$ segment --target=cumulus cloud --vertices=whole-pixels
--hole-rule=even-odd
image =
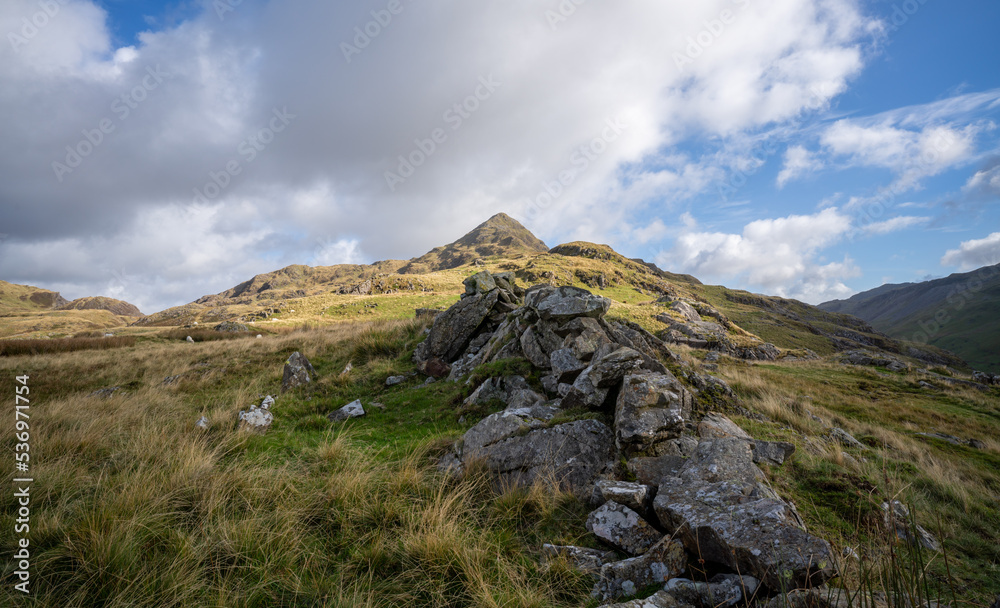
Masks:
[[[786,150],[783,168],[779,173],[776,180],[777,186],[782,189],[788,182],[801,176],[821,169],[823,165],[814,154],[802,146],[791,146]]]
[[[678,238],[673,249],[657,257],[658,264],[702,277],[738,281],[745,287],[815,303],[848,295],[853,292],[842,281],[860,273],[848,258],[841,262],[824,263],[819,260],[819,252],[840,240],[851,230],[851,219],[836,208],[828,208],[812,215],[794,215],[781,218],[759,220],[748,223],[740,234],[713,232],[690,231]]]
[[[507,211],[553,242],[573,238],[628,242],[619,230],[654,201],[682,199],[708,187],[718,172],[673,150],[692,138],[733,138],[827,106],[861,70],[875,23],[862,14],[855,0],[681,3],[646,0],[623,4],[585,3],[555,21],[546,13],[563,5],[514,0],[489,11],[469,2],[408,3],[383,26],[373,22],[372,12],[385,10],[385,2],[335,3],[314,0],[243,3],[220,19],[212,9],[166,29],[142,34],[134,47],[114,48],[105,12],[93,0],[70,0],[20,49],[0,44],[1,110],[8,126],[0,159],[0,227],[13,236],[0,245],[0,275],[13,280],[72,285],[72,296],[103,290],[108,270],[127,258],[131,275],[145,277],[147,309],[182,303],[285,263],[411,257],[454,238],[497,211]],[[40,9],[32,0],[0,2],[0,31],[15,30]],[[698,52],[687,48],[687,38],[698,40],[725,9],[734,17]],[[100,272],[67,273],[68,260],[83,260]],[[676,54],[692,56],[682,67],[668,59]],[[641,237],[652,239],[663,231],[652,225]],[[387,171],[403,177],[390,188]],[[188,221],[212,214],[204,226]],[[41,255],[58,244],[59,257]]]
[[[940,261],[943,266],[957,267],[964,272],[986,266],[1000,264],[1000,232],[995,232],[982,239],[971,240],[962,242],[957,249],[948,250]]]

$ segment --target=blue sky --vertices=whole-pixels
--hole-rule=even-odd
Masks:
[[[148,312],[187,302],[291,263],[320,265],[412,257],[461,235],[497,211],[512,214],[551,245],[572,240],[596,241],[708,282],[819,303],[891,282],[915,281],[1000,262],[1000,38],[1000,4],[983,0],[707,0],[698,3],[646,0],[610,4],[517,0],[477,3],[374,0],[342,6],[318,0],[234,1],[59,0],[59,10],[47,16],[34,0],[11,0],[0,7],[2,108],[13,128],[0,151],[0,279],[61,290],[68,297],[107,295],[132,301]]]

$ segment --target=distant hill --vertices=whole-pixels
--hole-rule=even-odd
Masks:
[[[127,302],[105,297],[87,297],[70,302],[56,292],[27,285],[21,285],[0,281],[0,339],[62,337],[95,332],[103,333],[126,325],[142,315],[138,308]]]
[[[548,247],[520,223],[506,214],[498,213],[455,242],[434,249],[420,257],[413,259],[399,271],[403,274],[418,274],[456,268],[473,262],[478,259],[483,259],[500,257],[510,258],[525,254],[534,254],[548,252]]]
[[[105,310],[117,315],[129,317],[141,317],[145,315],[135,306],[127,302],[108,297],[98,296],[96,297],[90,297],[80,298],[59,307],[59,310]]]
[[[837,300],[820,304],[822,310],[852,315],[868,322],[876,329],[898,339],[930,344],[956,353],[974,367],[985,371],[1000,372],[1000,264],[982,268],[971,272],[955,274],[945,278],[919,283],[889,284],[858,294],[846,300]]]
[[[15,284],[0,280],[0,312],[23,311],[54,310],[71,303],[56,292],[32,286]]]

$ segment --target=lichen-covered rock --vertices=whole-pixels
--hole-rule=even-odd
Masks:
[[[463,283],[465,287],[465,293],[468,295],[485,294],[497,288],[496,282],[493,276],[487,271],[482,271],[465,279]]]
[[[351,418],[364,417],[366,413],[360,400],[356,400],[327,415],[327,418],[333,422],[338,422],[347,420]]]
[[[570,286],[554,287],[545,286],[538,288],[533,288],[528,290],[525,297],[525,305],[537,312],[541,319],[559,322],[565,321],[578,317],[603,317],[610,307],[610,300],[582,289]]]
[[[607,426],[595,420],[581,420],[532,431],[496,442],[482,448],[477,455],[502,484],[528,486],[538,480],[552,480],[565,489],[583,497],[592,489],[592,483],[600,473],[611,467],[614,455],[613,434]],[[463,461],[471,457],[463,451]]]
[[[595,387],[590,377],[593,366],[586,369],[578,376],[569,389],[565,389],[565,395],[561,389],[560,394],[563,398],[563,407],[569,409],[576,408],[591,409],[595,410],[600,408],[607,398],[610,389]]]
[[[560,383],[572,383],[580,373],[587,367],[587,364],[578,358],[572,349],[566,348],[562,348],[554,351],[550,354],[550,359],[552,374],[556,375]]]
[[[644,484],[658,487],[662,479],[670,477],[676,477],[687,462],[687,458],[683,456],[674,454],[665,454],[657,457],[636,457],[627,461],[627,468],[640,484]]]
[[[698,425],[698,432],[700,437],[705,438],[723,438],[732,437],[750,440],[751,436],[725,416],[714,412],[709,412]]]
[[[262,433],[266,432],[272,424],[274,419],[272,412],[270,410],[274,403],[274,399],[270,396],[265,396],[260,404],[251,404],[247,411],[240,411],[238,415],[239,425],[239,430],[247,430]]]
[[[660,541],[641,556],[621,561],[606,564],[602,567],[600,577],[592,592],[592,596],[605,601],[620,597],[634,595],[644,587],[653,584],[662,584],[684,573],[687,561],[683,546],[678,542],[668,537],[663,537]]]
[[[495,289],[489,293],[470,296],[463,299],[436,317],[426,340],[419,345],[414,354],[414,361],[419,363],[437,357],[446,362],[454,362],[474,337],[477,331],[492,311],[499,298],[499,290]]]
[[[655,456],[663,453],[658,446],[668,440],[679,436],[683,429],[685,420],[690,416],[692,396],[670,372],[630,374],[625,377],[616,403],[615,418],[616,447],[626,456],[644,455]]]
[[[284,367],[281,391],[283,393],[303,385],[308,384],[316,373],[313,367],[306,357],[299,352],[294,352],[287,360]]]
[[[672,579],[665,585],[664,590],[675,598],[695,606],[708,606],[714,608],[725,608],[738,605],[746,598],[748,600],[753,597],[759,584],[755,578],[749,576],[725,575],[717,575],[708,582],[696,581],[680,578]]]
[[[621,347],[593,362],[589,376],[593,385],[598,388],[611,388],[619,384],[626,375],[638,369],[642,364],[642,358],[640,353],[629,347]]]
[[[523,434],[528,431],[546,426],[547,422],[552,419],[558,410],[551,407],[536,406],[521,408],[509,409],[489,415],[467,431],[463,438],[463,460],[483,456],[485,448],[505,439]]]
[[[601,504],[611,501],[625,506],[642,515],[648,512],[652,504],[654,493],[652,486],[632,482],[609,480],[598,480],[595,484],[594,498],[593,502]]]
[[[598,577],[604,564],[615,560],[616,556],[615,551],[604,551],[596,549],[584,548],[573,546],[563,546],[548,544],[542,544],[542,567],[548,567],[552,561],[559,559],[565,560],[577,570],[583,573]]]
[[[787,442],[781,442],[759,441],[753,441],[752,447],[753,451],[753,462],[758,464],[781,465],[795,452],[795,445]]]
[[[706,439],[700,441],[694,454],[681,470],[679,477],[696,481],[714,482],[719,481],[736,481],[752,483],[764,480],[763,474],[753,461],[752,442],[746,439],[733,437]]]
[[[781,501],[770,491],[757,484],[725,481],[711,482],[677,478],[664,480],[654,501],[654,509],[662,526],[682,542],[688,550],[704,559],[722,564],[735,571],[756,577],[773,590],[822,585],[836,574],[830,546],[826,541],[805,532],[799,525],[797,516],[789,505]]]
[[[641,517],[635,510],[613,501],[609,501],[591,513],[586,522],[587,529],[605,542],[630,555],[635,556],[642,555],[659,541],[664,536]]]
[[[830,430],[830,438],[844,446],[861,450],[865,450],[866,446],[846,431],[836,427]]]
[[[506,409],[515,409],[531,407],[545,401],[544,397],[531,388],[524,377],[518,376],[507,376],[490,378],[485,381],[464,401],[464,405],[487,405],[493,402],[503,403]]]

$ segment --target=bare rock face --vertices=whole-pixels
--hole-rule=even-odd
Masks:
[[[595,586],[591,595],[605,601],[624,596],[633,596],[642,588],[652,584],[662,584],[684,573],[687,561],[683,546],[678,542],[668,537],[664,537],[641,556],[625,560],[606,564],[602,567],[599,581]]]
[[[589,515],[586,524],[588,530],[607,543],[632,556],[642,555],[659,541],[664,536],[642,518],[637,512],[625,506],[610,500]]]
[[[636,373],[625,376],[616,404],[615,419],[616,444],[619,450],[628,457],[639,455],[655,456],[664,453],[659,445],[680,435],[685,421],[691,414],[692,397],[676,378],[668,373]]]
[[[490,378],[485,381],[463,402],[468,405],[485,405],[493,401],[503,402],[506,409],[513,409],[531,407],[545,401],[544,397],[533,390],[522,376],[505,376],[507,377]]]
[[[596,420],[582,420],[530,431],[526,434],[512,436],[483,446],[472,453],[463,452],[463,461],[479,457],[503,484],[527,486],[540,479],[551,479],[567,490],[584,497],[597,476],[610,467],[614,456],[613,437],[611,429]]]
[[[679,477],[695,481],[734,481],[752,483],[763,481],[764,475],[754,463],[751,442],[743,438],[728,437],[724,438],[708,439],[700,441],[695,452],[679,473]]]
[[[281,392],[283,393],[303,385],[308,384],[316,373],[313,367],[306,357],[299,352],[295,352],[289,357],[284,366]]]
[[[703,438],[721,438],[732,437],[750,440],[750,435],[726,417],[716,413],[711,412],[702,419],[698,426],[699,436]]]
[[[654,510],[665,529],[676,536],[688,550],[707,560],[722,564],[735,571],[757,577],[773,590],[822,585],[836,574],[829,544],[799,528],[798,518],[791,507],[761,486],[751,483],[722,481],[712,482],[676,478],[663,481],[654,503]]]
[[[781,465],[793,454],[796,448],[794,444],[783,442],[755,441],[752,446],[753,452],[753,462],[758,464]]]
[[[446,362],[452,362],[465,350],[476,332],[491,313],[499,298],[500,292],[495,289],[487,294],[478,294],[464,298],[447,310],[436,317],[427,339],[418,346],[413,359],[420,362],[436,357]]]
[[[749,576],[727,575],[717,575],[707,582],[694,581],[687,579],[671,579],[663,589],[675,598],[695,606],[710,606],[714,608],[726,608],[740,605],[744,598],[748,601],[753,597],[759,585],[759,581]]]

